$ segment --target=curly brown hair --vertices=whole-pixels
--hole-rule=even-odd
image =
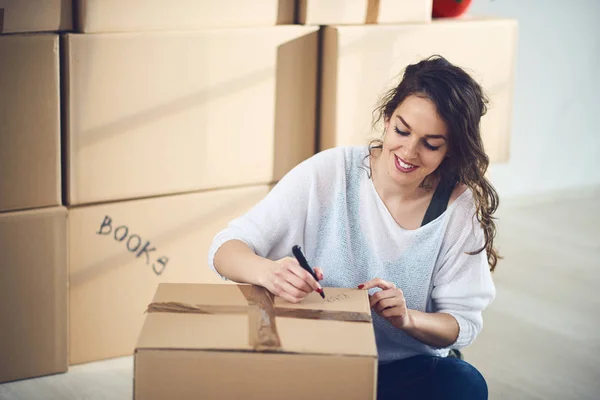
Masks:
[[[466,185],[472,191],[476,206],[477,219],[484,230],[485,243],[483,247],[467,254],[475,255],[486,249],[489,268],[493,272],[500,257],[493,244],[496,233],[496,226],[493,215],[499,206],[498,194],[485,175],[489,165],[489,158],[485,152],[480,132],[480,119],[487,111],[488,100],[481,87],[470,75],[441,56],[436,55],[406,67],[401,81],[398,86],[390,90],[382,97],[373,113],[373,127],[382,120],[388,121],[405,98],[411,95],[427,98],[435,104],[438,114],[446,124],[449,136],[449,146],[448,155],[432,175],[441,181],[455,180]],[[369,155],[373,148],[380,148],[383,142],[379,139],[371,142],[369,146]],[[428,186],[425,177],[422,186]]]

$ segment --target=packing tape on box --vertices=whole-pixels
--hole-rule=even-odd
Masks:
[[[4,8],[0,8],[0,34],[3,33],[4,19]]]
[[[340,321],[349,322],[372,322],[371,313],[309,309],[300,309],[276,307],[274,303],[274,296],[264,288],[253,285],[237,285],[248,302],[248,306],[204,305],[197,305],[175,302],[155,302],[150,304],[147,309],[148,313],[157,312],[180,313],[213,314],[247,314],[249,321],[249,343],[255,351],[274,351],[282,348],[276,325],[276,317]]]
[[[365,24],[377,24],[379,16],[380,4],[380,0],[368,0],[367,5],[367,10],[366,15]]]
[[[274,297],[265,289],[255,285],[249,286],[237,286],[247,299],[249,307],[248,313],[249,329],[249,344],[256,350],[276,350],[281,348],[281,342],[277,330],[274,311]]]

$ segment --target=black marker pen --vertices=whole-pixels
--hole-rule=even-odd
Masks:
[[[299,263],[301,267],[311,274],[315,280],[316,281],[318,282],[318,278],[315,273],[309,265],[302,252],[299,246],[295,245],[294,247],[293,245],[292,251],[295,257]],[[321,289],[322,290],[318,291],[322,298],[325,299],[324,291]]]

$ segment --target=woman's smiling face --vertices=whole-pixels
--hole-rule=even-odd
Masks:
[[[426,98],[414,95],[410,95],[397,107],[390,119],[385,121],[385,136],[383,142],[382,153],[386,174],[398,184],[403,186],[421,183],[424,178],[436,170],[442,162],[448,151],[448,136],[446,124],[439,116],[433,102]]]

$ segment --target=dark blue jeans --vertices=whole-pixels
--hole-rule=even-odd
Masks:
[[[378,371],[378,400],[431,399],[446,399],[479,400],[488,398],[488,389],[485,379],[477,369],[468,363],[457,358],[448,358],[420,355],[386,364],[380,365]]]

